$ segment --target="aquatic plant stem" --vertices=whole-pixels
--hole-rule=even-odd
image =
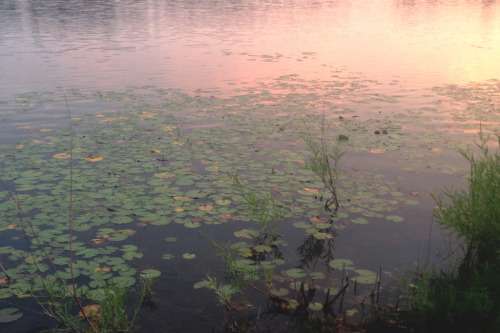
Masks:
[[[68,214],[69,220],[69,258],[70,272],[72,283],[73,297],[76,301],[82,315],[85,319],[89,325],[92,332],[97,332],[93,324],[87,315],[83,307],[77,294],[76,287],[76,283],[74,274],[73,239],[73,174],[73,164],[74,138],[71,114],[68,101],[65,93],[63,90],[63,94],[66,105],[70,135],[70,178],[69,203],[69,210]]]

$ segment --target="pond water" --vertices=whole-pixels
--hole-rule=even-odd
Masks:
[[[385,297],[396,297],[394,278],[427,262],[440,265],[448,243],[432,220],[433,201],[428,191],[442,191],[445,187],[464,188],[467,165],[456,149],[473,143],[481,123],[486,133],[500,132],[500,5],[495,1],[291,1],[160,1],[7,0],[0,2],[0,159],[2,187],[0,191],[0,262],[15,282],[0,289],[0,308],[18,307],[24,319],[10,321],[0,314],[0,330],[28,333],[52,325],[26,294],[36,271],[28,246],[39,248],[26,232],[36,232],[60,271],[66,271],[69,245],[68,203],[71,192],[75,258],[78,264],[78,284],[90,287],[88,296],[94,297],[102,279],[134,285],[142,274],[159,275],[154,286],[156,311],[141,312],[138,320],[142,331],[173,332],[218,330],[222,327],[224,311],[213,292],[192,286],[213,274],[223,283],[225,265],[209,241],[231,245],[242,265],[272,270],[274,294],[292,299],[300,293],[299,282],[318,290],[313,302],[322,303],[328,291],[341,289],[345,270],[360,282],[356,294],[349,288],[344,311],[359,320],[361,298],[372,289],[374,276],[381,270]],[[336,214],[323,208],[330,193],[314,173],[305,167],[312,155],[306,140],[343,150],[337,192],[340,206]],[[270,193],[283,215],[276,228],[262,228],[243,203],[254,192],[262,198]],[[265,315],[266,297],[247,286],[244,294],[254,306],[252,316],[263,308],[262,328],[272,323]],[[21,221],[15,201],[33,224],[33,229]],[[53,275],[47,262],[40,261],[41,276]],[[238,173],[244,189],[238,188],[227,173]],[[274,321],[282,325],[294,318],[283,315]],[[263,277],[255,284],[264,291]],[[232,298],[241,302],[241,293]]]

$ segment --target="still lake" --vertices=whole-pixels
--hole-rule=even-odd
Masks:
[[[272,268],[274,293],[293,299],[299,281],[317,289],[317,302],[323,302],[327,290],[341,287],[342,273],[337,260],[351,260],[350,277],[357,277],[362,287],[346,301],[345,311],[359,320],[361,296],[372,288],[371,272],[381,272],[385,298],[397,297],[395,278],[428,262],[443,266],[448,240],[432,222],[433,201],[428,191],[441,192],[445,187],[464,188],[467,165],[456,149],[474,143],[481,122],[486,133],[500,132],[500,4],[494,0],[392,1],[284,1],[205,1],[155,0],[119,1],[4,0],[0,2],[0,158],[2,187],[0,191],[0,262],[15,280],[10,286],[0,289],[0,308],[18,307],[23,319],[0,324],[0,331],[34,332],[53,323],[38,313],[37,305],[23,297],[28,291],[25,283],[35,276],[24,232],[11,192],[29,217],[59,269],[65,270],[68,242],[68,195],[72,181],[76,260],[79,264],[79,284],[97,288],[101,279],[120,281],[132,287],[142,273],[158,275],[154,286],[156,311],[142,312],[138,320],[143,332],[203,332],[221,329],[224,316],[213,292],[192,287],[212,273],[223,283],[225,265],[209,242],[237,244],[242,265],[253,259],[254,266]],[[307,138],[341,148],[338,213],[323,210],[328,191],[306,166],[312,155],[305,142]],[[271,243],[243,204],[244,197],[227,174],[237,172],[246,189],[262,195],[271,194],[284,213],[278,227],[279,237]],[[246,293],[254,308],[265,310],[266,297],[249,289]],[[48,267],[41,265],[42,275],[52,274]],[[283,315],[278,321],[283,324],[290,319]]]

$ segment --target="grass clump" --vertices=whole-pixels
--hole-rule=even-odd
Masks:
[[[410,287],[410,311],[408,312],[407,325],[420,332],[500,332],[500,156],[498,151],[492,153],[488,146],[491,140],[490,136],[485,134],[479,131],[478,154],[468,150],[459,150],[472,167],[468,178],[468,189],[460,191],[446,190],[443,194],[433,195],[436,202],[435,216],[439,224],[462,243],[462,256],[457,264],[456,270],[451,272],[438,272],[432,268],[416,274]]]

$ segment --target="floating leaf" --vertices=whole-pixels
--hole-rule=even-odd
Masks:
[[[112,283],[115,283],[122,286],[127,287],[131,286],[135,284],[136,280],[134,277],[130,276],[118,276],[110,279],[111,284]]]
[[[177,238],[175,237],[174,237],[170,236],[172,237],[167,237],[163,240],[165,240],[165,242],[170,243],[177,242]]]
[[[385,149],[377,148],[373,148],[375,149],[370,149],[369,151],[370,153],[379,154],[387,152]]]
[[[261,234],[258,231],[250,229],[245,229],[238,231],[234,232],[234,235],[237,237],[242,238],[253,239],[253,237],[257,237]]]
[[[332,239],[333,237],[334,236],[330,233],[318,232],[314,232],[313,235],[316,239],[321,240],[328,239]]]
[[[318,302],[311,302],[313,303],[309,303],[309,309],[313,310],[314,311],[319,311],[323,309],[323,304]]]
[[[191,260],[196,258],[196,254],[186,253],[185,252],[182,256],[183,258],[187,260]]]
[[[344,269],[349,270],[354,270],[354,265],[352,261],[348,259],[334,259],[329,262],[329,266],[334,269],[340,270]]]
[[[264,253],[269,252],[273,249],[270,246],[262,244],[263,245],[257,245],[253,247],[254,251],[258,252],[259,253]]]
[[[319,191],[317,189],[305,187],[303,189],[299,190],[297,190],[298,193],[308,195],[315,195],[319,193]]]
[[[65,153],[58,153],[53,155],[53,158],[60,159],[67,159],[71,158],[71,154]]]
[[[227,200],[219,199],[220,200],[216,200],[215,203],[218,205],[223,205],[221,206],[229,205],[231,202],[231,200]]]
[[[162,259],[167,260],[169,260],[174,259],[174,255],[172,254],[163,254],[162,257]]]
[[[103,271],[104,272],[110,272],[111,270],[111,268],[109,266],[105,265],[104,264],[102,268],[100,267],[95,268],[94,271],[95,272]]]
[[[388,215],[390,216],[386,216],[386,219],[390,221],[396,222],[400,222],[404,221],[404,218],[400,216],[392,215]]]
[[[275,289],[274,287],[271,291],[271,293],[272,295],[281,297],[287,295],[289,293],[289,289],[283,288]]]
[[[328,222],[329,219],[325,217],[316,216],[312,216],[311,218],[310,216],[310,221],[314,223],[324,223]]]
[[[210,211],[214,209],[214,206],[212,205],[199,205],[198,208],[199,210],[204,211]]]
[[[9,308],[5,308],[1,310],[0,311],[0,323],[5,323],[12,322],[19,319],[23,316],[23,313],[19,312],[18,313],[19,309],[18,308],[10,307]]]
[[[293,268],[285,271],[285,274],[290,277],[293,278],[302,278],[306,276],[307,274],[301,269],[297,268]]]
[[[320,272],[313,272],[309,273],[309,276],[314,279],[323,279],[325,278],[325,274]]]
[[[351,222],[357,224],[366,224],[370,222],[366,219],[361,217],[353,219],[352,218]]]
[[[201,226],[201,223],[194,221],[189,220],[189,221],[184,222],[183,225],[187,228],[188,228],[192,229],[197,228]]]
[[[378,274],[372,271],[362,269],[358,269],[354,271],[359,274],[359,275],[353,278],[357,283],[366,284],[372,284],[376,282]]]
[[[175,177],[175,174],[171,172],[167,172],[169,171],[166,172],[156,173],[155,172],[154,177],[161,178],[171,178]]]
[[[346,315],[350,317],[354,316],[357,312],[358,314],[358,310],[356,309],[349,309],[351,310],[346,310]]]
[[[161,272],[157,270],[153,269],[146,269],[141,271],[141,276],[143,275],[148,277],[151,278],[155,278],[161,275]]]
[[[86,160],[92,162],[97,162],[102,160],[104,159],[100,156],[95,157],[91,154],[92,155],[87,156]]]

